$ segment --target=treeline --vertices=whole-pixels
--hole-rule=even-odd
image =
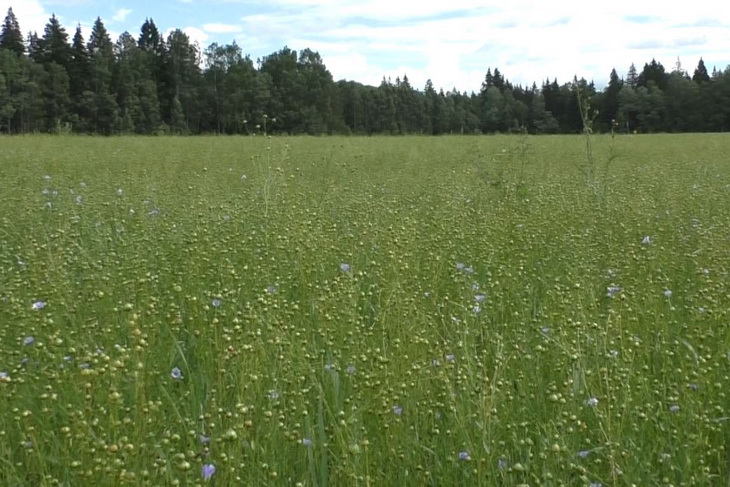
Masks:
[[[479,93],[437,90],[429,80],[423,89],[414,88],[406,77],[384,80],[376,87],[343,80],[335,82],[319,54],[307,48],[298,53],[286,47],[254,63],[235,42],[228,45],[213,44],[201,51],[182,30],[173,30],[165,39],[151,19],[145,21],[137,38],[126,31],[113,43],[100,17],[96,21],[87,41],[78,26],[72,38],[54,15],[49,20],[41,37],[34,32],[25,37],[11,8],[0,30],[0,133],[67,132],[110,135],[115,134],[285,133],[292,134],[465,134],[528,131],[532,133],[574,133],[583,130],[582,108],[590,107],[588,118],[595,131],[614,130],[644,132],[726,131],[730,129],[730,69],[708,73],[702,58],[691,76],[678,63],[670,73],[654,59],[639,72],[633,64],[624,80],[613,70],[605,90],[581,78],[559,85],[556,79],[527,87],[511,84],[498,69],[488,69]]]

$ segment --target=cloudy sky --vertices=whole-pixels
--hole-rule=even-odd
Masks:
[[[556,77],[560,83],[571,80],[576,74],[604,86],[613,67],[623,76],[633,61],[639,69],[653,57],[671,71],[679,58],[684,69],[692,72],[701,56],[709,68],[724,69],[730,62],[730,2],[656,0],[617,0],[591,2],[572,0],[533,1],[521,0],[442,0],[438,1],[382,0],[123,0],[0,0],[2,14],[12,5],[25,35],[30,29],[41,33],[50,15],[55,13],[71,35],[79,23],[88,39],[89,27],[99,15],[114,38],[126,30],[136,36],[145,18],[153,18],[161,32],[180,27],[203,48],[214,42],[229,43],[235,40],[254,60],[286,46],[298,50],[308,47],[319,52],[336,80],[344,78],[377,85],[384,76],[393,78],[407,74],[411,84],[420,89],[430,77],[437,88],[478,91],[488,67],[497,67],[511,82],[525,85]]]

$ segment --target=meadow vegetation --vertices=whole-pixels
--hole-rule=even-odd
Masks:
[[[585,141],[581,136],[302,138],[273,137],[111,138],[33,136],[0,139],[0,465],[1,485],[284,485],[685,486],[730,484],[730,173],[727,135],[593,136],[590,144],[596,170],[586,171]]]

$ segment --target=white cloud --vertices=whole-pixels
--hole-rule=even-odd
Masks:
[[[702,55],[711,70],[713,65],[723,69],[730,61],[726,46],[730,44],[730,2],[701,2],[667,9],[666,0],[615,0],[585,6],[584,0],[555,0],[549,3],[530,0],[453,0],[445,2],[374,0],[223,0],[227,17],[220,17],[219,4],[190,0],[176,0],[161,20],[171,27],[189,26],[182,30],[203,49],[211,42],[228,43],[235,39],[244,51],[254,58],[269,54],[285,46],[298,50],[308,47],[318,51],[336,80],[344,78],[377,85],[384,76],[393,78],[407,74],[414,88],[422,89],[429,77],[437,88],[478,91],[487,69],[497,67],[510,81],[524,85],[555,78],[561,83],[569,81],[576,75],[595,80],[599,86],[605,83],[613,67],[623,76],[633,61],[639,70],[653,57],[671,71],[679,55],[686,70],[693,70]],[[67,6],[74,4],[73,16],[85,17],[79,10],[81,5],[88,6],[88,18],[81,18],[82,25],[97,16],[94,0],[0,0],[0,6],[5,10],[13,3],[25,35],[30,30],[41,32],[50,15],[50,4],[71,34],[77,20],[63,17],[70,15]],[[128,28],[129,9],[118,9],[113,18],[119,30]],[[141,9],[134,4],[129,4],[136,12]]]
[[[206,48],[208,46],[207,42],[210,36],[202,30],[195,27],[189,27],[191,26],[181,29],[186,34],[187,34],[192,44],[197,42],[201,50]]]
[[[202,25],[202,29],[206,32],[217,34],[235,33],[239,33],[243,30],[241,26],[237,25],[221,23],[207,23]]]
[[[208,47],[208,43],[209,35],[204,32],[196,27],[189,26],[179,29],[187,35],[191,44],[197,43],[201,51]],[[164,31],[164,36],[165,42],[171,33],[177,29],[173,28],[169,28]]]
[[[425,2],[381,0],[269,0],[264,5],[274,6],[242,19],[245,31],[254,46],[265,38],[279,47],[286,44],[293,49],[308,47],[318,50],[335,78],[347,78],[378,85],[383,75],[394,78],[407,73],[412,85],[421,88],[430,77],[436,87],[478,90],[488,67],[497,68],[512,82],[527,85],[557,77],[560,83],[570,81],[575,75],[604,84],[613,67],[623,76],[633,61],[639,69],[654,57],[671,71],[678,55],[682,57],[686,69],[694,68],[701,54],[707,61],[714,56],[720,64],[729,59],[725,48],[730,42],[730,5],[708,4],[668,9],[664,1],[616,0],[593,5],[587,10],[582,0],[567,0],[552,2],[477,0],[454,0],[450,2]]]
[[[371,85],[377,86],[385,73],[380,70],[377,66],[373,66],[363,54],[357,53],[349,53],[345,54],[336,54],[328,56],[324,61],[329,71],[332,73],[335,80],[345,79]]]
[[[118,22],[123,22],[125,21],[127,17],[132,11],[131,9],[121,8],[123,9],[118,9],[112,18],[113,21]]]

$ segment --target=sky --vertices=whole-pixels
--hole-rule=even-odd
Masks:
[[[351,0],[123,0],[0,0],[0,15],[12,6],[25,36],[32,29],[41,35],[50,15],[54,12],[71,36],[79,24],[87,40],[94,20],[100,16],[114,40],[126,30],[136,37],[145,18],[152,18],[163,33],[179,27],[203,48],[212,43],[227,44],[235,41],[254,61],[286,46],[297,51],[307,48],[318,51],[335,80],[346,79],[377,86],[383,79],[407,76],[412,86],[422,90],[429,78],[437,89],[478,92],[488,68],[497,68],[511,83],[525,86],[556,78],[560,84],[572,80],[574,75],[594,81],[599,88],[605,86],[612,68],[623,78],[633,62],[639,70],[654,58],[670,72],[680,60],[681,67],[692,74],[701,56],[709,70],[724,70],[730,63],[730,2],[699,0],[693,2],[670,0],[617,0],[593,2],[574,0],[531,1],[523,0],[443,0],[437,1]]]

